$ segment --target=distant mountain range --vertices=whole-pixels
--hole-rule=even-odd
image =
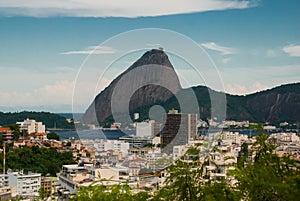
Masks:
[[[300,122],[300,83],[295,83],[291,84],[287,84],[263,91],[255,93],[249,95],[241,96],[226,94],[227,104],[227,112],[226,119],[231,120],[248,120],[252,122],[269,122],[275,124],[285,121],[292,123],[296,123]],[[208,88],[204,86],[198,86],[192,88],[197,96],[198,102],[200,108],[200,112],[201,118],[205,119],[210,118],[210,104],[209,93],[220,93]],[[174,100],[170,99],[163,105],[173,105]]]
[[[111,108],[111,100],[113,92],[119,80],[127,73],[136,68],[150,64],[161,65],[169,67],[158,75],[158,79],[165,81],[166,77],[171,82],[173,87],[171,91],[158,85],[150,85],[142,87],[134,93],[130,100],[129,107],[125,105],[125,109],[129,109],[131,114],[136,112],[140,113],[140,120],[149,118],[148,115],[150,107],[158,104],[164,107],[166,111],[173,108],[179,108],[178,102],[172,91],[177,95],[186,91],[192,89],[197,98],[200,112],[201,119],[206,119],[211,118],[211,111],[210,94],[215,94],[217,95],[221,93],[204,86],[200,86],[184,89],[181,86],[177,75],[169,78],[170,70],[175,72],[172,65],[164,51],[155,49],[147,52],[131,66],[114,80],[110,85],[97,95],[93,102],[82,117],[83,123],[108,122],[113,122]],[[226,118],[229,120],[248,120],[252,122],[269,122],[275,124],[285,121],[292,123],[300,123],[300,83],[293,83],[280,86],[274,88],[244,96],[226,94],[227,104],[227,113]],[[130,86],[131,79],[140,79],[141,83],[145,78],[137,75],[129,79],[127,85]],[[151,75],[151,70],[148,75]],[[184,97],[188,99],[190,97]]]

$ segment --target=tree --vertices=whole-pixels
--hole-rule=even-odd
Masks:
[[[14,140],[18,140],[19,138],[22,134],[21,132],[18,124],[10,124],[4,127],[9,127],[13,134],[13,138]]]
[[[183,157],[176,161],[170,166],[166,169],[168,176],[166,179],[165,186],[155,193],[153,200],[168,201],[188,201],[201,200],[205,201],[222,200],[226,200],[230,201],[239,200],[240,197],[238,192],[234,191],[230,186],[225,180],[207,180],[209,177],[209,172],[206,171],[206,166],[214,163],[209,154],[210,153],[214,153],[219,150],[214,147],[212,147],[213,141],[210,141],[205,144],[200,144],[189,148]],[[205,146],[205,149],[202,151],[199,150]]]
[[[50,139],[58,140],[58,142],[60,138],[58,134],[53,132],[47,134],[47,138]]]
[[[4,143],[3,137],[4,136],[0,135],[0,147],[3,148],[3,141]]]
[[[39,198],[42,200],[46,200],[44,199],[50,196],[50,193],[45,190],[45,189],[41,187],[38,192],[39,194]]]
[[[203,166],[196,161],[191,162],[187,162],[182,160],[177,160],[174,164],[167,168],[167,171],[169,175],[166,180],[166,184],[163,188],[158,191],[154,197],[154,200],[175,201],[190,201],[195,200],[199,197],[201,190],[201,179],[203,171]]]
[[[240,201],[241,199],[241,193],[237,191],[234,190],[225,180],[221,180],[221,181],[214,182],[210,181],[202,186],[202,190],[200,198],[197,200],[202,201],[221,201],[219,200],[226,201]]]
[[[147,192],[139,192],[134,194],[131,190],[132,190],[128,185],[124,184],[124,185],[119,184],[121,185],[106,186],[102,184],[98,184],[94,183],[87,187],[81,187],[76,196],[72,197],[69,201],[87,201],[85,200],[94,201],[143,201],[147,200],[150,196]]]
[[[142,146],[145,147],[153,148],[155,145],[151,143],[147,143]]]
[[[263,133],[257,137],[256,142],[251,150],[251,155],[253,156],[253,160],[249,161],[246,165],[239,165],[231,174],[237,179],[237,184],[236,189],[243,193],[244,200],[256,201],[269,200],[298,200],[300,193],[300,185],[299,164],[288,156],[280,157],[274,152],[277,146],[275,139],[270,139],[267,134]]]
[[[7,153],[6,158],[7,168],[13,169],[17,169],[27,171],[31,171],[41,173],[45,175],[49,173],[52,177],[57,175],[55,174],[61,170],[62,165],[76,163],[74,162],[72,152],[62,152],[64,153],[59,152],[55,149],[40,148],[37,146],[32,147],[22,146],[24,147],[12,149]],[[3,160],[3,153],[0,154],[0,159]],[[2,162],[0,165],[0,171],[2,171]]]

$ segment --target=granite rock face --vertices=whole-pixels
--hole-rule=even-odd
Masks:
[[[89,107],[82,118],[82,122],[87,123],[103,122],[114,113],[132,112],[138,108],[166,101],[179,91],[181,87],[179,80],[175,71],[165,52],[157,49],[154,49],[147,52],[124,72],[111,82],[111,84],[96,96],[93,102]]]

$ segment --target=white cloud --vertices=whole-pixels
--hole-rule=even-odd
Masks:
[[[145,45],[153,48],[161,48],[162,47],[161,44],[153,44],[149,43]]]
[[[222,61],[222,63],[226,64],[230,62],[231,60],[231,58],[223,58]]]
[[[112,0],[108,1],[100,0],[43,0],[2,0],[0,3],[0,13],[11,16],[16,15],[34,16],[38,17],[57,16],[98,17],[130,17],[153,16],[158,16],[189,13],[210,11],[213,10],[240,9],[244,9],[255,5],[249,0],[244,0],[240,1],[234,0],[183,0],[163,0],[165,1],[157,0],[146,1],[136,0]]]
[[[283,49],[284,52],[288,54],[290,55],[288,56],[295,57],[300,57],[300,45],[288,45],[290,46],[285,46]]]
[[[71,55],[86,54],[113,54],[117,51],[115,50],[111,47],[105,46],[89,46],[89,47],[83,50],[79,50],[63,52],[61,54],[67,55]]]
[[[269,88],[268,86],[264,85],[257,81],[252,84],[253,85],[248,86],[240,84],[225,84],[225,89],[227,93],[237,95],[242,95],[249,94],[265,90]]]
[[[217,51],[224,55],[232,54],[236,53],[236,50],[233,48],[222,46],[217,44],[213,42],[209,42],[205,43],[200,44],[205,48],[211,50]]]
[[[72,102],[72,98],[74,83],[73,81],[69,81],[66,80],[62,81],[58,81],[52,84],[48,84],[42,87],[35,89],[29,90],[25,90],[22,92],[13,91],[7,92],[0,92],[0,105],[11,106],[15,106],[19,105],[23,106],[34,105],[42,105],[65,104],[69,104]]]

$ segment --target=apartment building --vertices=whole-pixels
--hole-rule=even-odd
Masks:
[[[17,122],[16,125],[17,123],[20,127],[20,131],[23,132],[27,132],[28,134],[35,133],[45,133],[45,124],[44,126],[42,122],[37,122],[36,120],[32,120],[27,118],[27,119],[22,122]]]
[[[41,186],[41,175],[40,173],[36,173],[28,172],[28,174],[24,174],[22,171],[18,172],[13,172],[15,171],[8,170],[7,173],[7,177],[6,177],[8,181],[8,186],[13,187],[15,188],[18,196],[27,197],[35,197],[39,195],[39,193],[38,192]]]

